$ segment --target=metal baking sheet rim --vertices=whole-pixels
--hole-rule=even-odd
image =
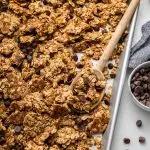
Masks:
[[[128,61],[130,53],[130,50],[132,45],[132,41],[134,33],[135,26],[137,18],[139,7],[137,8],[132,20],[129,31],[129,35],[128,35],[126,47],[120,59],[121,60],[121,64],[118,71],[117,76],[114,82],[113,87],[111,102],[111,118],[107,129],[104,135],[104,139],[103,148],[101,149],[107,150],[111,150],[112,141],[115,130],[115,127],[117,119],[118,112],[121,99],[122,92],[125,79],[127,69],[128,65]]]

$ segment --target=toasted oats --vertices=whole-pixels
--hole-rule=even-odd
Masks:
[[[116,27],[127,7],[126,0],[75,0],[31,0],[1,0],[0,5],[0,96],[0,150],[16,149],[25,150],[89,150],[91,146],[96,145],[98,150],[102,150],[102,137],[98,137],[94,139],[93,135],[99,133],[102,135],[106,130],[110,117],[110,100],[112,87],[107,85],[106,80],[112,77],[114,78],[119,64],[119,57],[124,47],[124,41],[127,31],[124,33],[111,58],[115,62],[114,66],[111,70],[106,67],[103,71],[106,79],[103,81],[98,80],[91,68],[90,59],[98,60],[103,53],[105,47],[109,41]],[[74,87],[72,92],[69,86],[78,72],[78,68],[84,73]],[[99,101],[100,94],[107,86],[107,92],[102,101]],[[78,52],[84,54],[78,59]]]

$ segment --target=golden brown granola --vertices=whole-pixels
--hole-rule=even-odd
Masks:
[[[89,150],[92,145],[97,145],[97,149],[101,149],[102,141],[102,137],[92,138],[95,133],[103,134],[107,127],[110,117],[110,108],[111,86],[103,100],[99,102],[99,95],[106,85],[106,81],[99,81],[91,71],[90,59],[98,60],[102,54],[105,46],[110,39],[116,27],[127,7],[126,0],[36,0],[1,0],[0,3],[0,150],[78,150]],[[116,72],[119,62],[119,56],[124,47],[124,39],[127,33],[126,31],[116,48],[111,60],[115,60],[115,65],[108,65],[104,70],[104,74],[107,79],[115,77]],[[79,69],[86,72],[80,77],[79,81],[74,87],[72,92],[70,88],[70,84],[78,72]],[[78,52],[83,54],[78,59]]]

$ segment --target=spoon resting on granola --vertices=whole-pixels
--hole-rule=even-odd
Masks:
[[[115,31],[112,36],[108,44],[104,49],[104,51],[102,55],[99,60],[98,64],[94,67],[92,68],[92,72],[95,74],[98,79],[98,80],[102,81],[106,79],[105,78],[102,72],[104,68],[110,57],[111,57],[114,50],[117,44],[126,28],[128,24],[129,24],[132,17],[140,1],[141,0],[131,0],[130,4],[127,9],[121,20],[117,26]],[[104,87],[99,94],[100,94],[99,99],[96,103],[92,103],[94,104],[88,108],[91,110],[94,109],[101,101],[104,95],[105,91],[105,87]],[[81,72],[77,74],[77,75],[73,80],[70,86],[70,87],[73,92],[74,87],[78,82],[79,78],[85,73],[83,72]]]

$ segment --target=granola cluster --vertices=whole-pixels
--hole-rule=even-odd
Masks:
[[[93,74],[89,60],[91,59],[98,60],[102,54],[105,47],[127,7],[126,0],[35,0],[1,0],[0,3],[0,150],[89,150],[91,146],[96,145],[101,150],[102,138],[97,136],[94,140],[93,135],[99,133],[103,134],[107,127],[110,116],[109,103],[110,105],[110,94],[105,95],[103,100],[100,102],[100,95],[106,85],[106,81],[101,81]],[[104,70],[105,79],[115,78],[115,73],[118,65],[109,64]],[[125,33],[117,46],[112,58],[118,64],[119,56],[123,49],[123,44],[126,33]],[[73,90],[70,89],[70,85],[78,72],[78,69],[83,69],[84,73],[75,85]],[[82,56],[79,60],[78,53],[82,53]]]

